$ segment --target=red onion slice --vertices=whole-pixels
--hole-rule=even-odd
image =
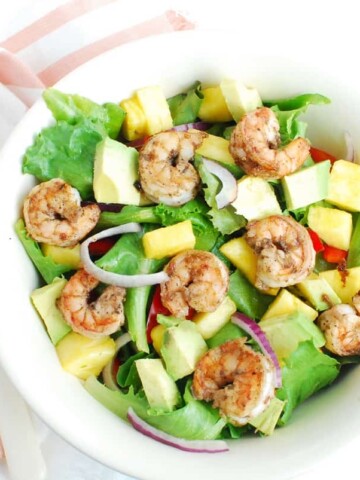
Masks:
[[[105,385],[112,390],[120,390],[120,389],[117,383],[114,379],[113,372],[114,359],[115,359],[120,349],[132,340],[129,333],[125,333],[117,338],[115,341],[115,353],[112,360],[103,368],[102,373],[102,377]]]
[[[265,334],[258,324],[253,320],[248,317],[244,314],[240,312],[236,312],[232,317],[232,322],[237,325],[252,337],[258,344],[262,351],[273,363],[275,367],[275,387],[279,389],[282,385],[282,381],[281,368],[279,362],[275,353],[267,339]]]
[[[138,416],[130,406],[127,416],[133,427],[141,433],[153,439],[165,444],[179,449],[185,451],[196,453],[218,453],[228,451],[229,448],[225,441],[219,440],[187,440],[175,437],[157,429],[147,423]]]
[[[215,198],[217,204],[218,210],[223,208],[235,200],[237,196],[237,183],[235,178],[227,169],[216,162],[211,160],[204,159],[203,160],[204,164],[209,171],[209,172],[218,177],[222,184],[222,188]]]
[[[129,223],[120,226],[109,228],[90,237],[81,244],[80,255],[83,266],[86,271],[103,283],[119,286],[127,288],[138,287],[153,285],[167,281],[169,278],[167,274],[163,271],[157,273],[151,274],[125,275],[112,272],[106,271],[95,265],[90,256],[88,247],[90,243],[113,235],[125,233],[133,233],[141,231],[141,227],[140,224],[134,223]]]
[[[353,141],[351,134],[347,131],[345,131],[344,134],[346,150],[345,151],[344,159],[348,161],[353,162],[355,161],[355,151]]]
[[[201,131],[205,131],[210,128],[211,124],[210,124],[206,122],[199,121],[199,122],[190,123],[178,125],[172,128],[172,130],[180,132],[187,131],[193,129],[199,130]]]

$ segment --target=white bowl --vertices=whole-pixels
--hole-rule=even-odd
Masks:
[[[103,407],[86,392],[79,381],[61,369],[54,350],[29,300],[30,293],[37,285],[38,278],[34,268],[15,235],[13,226],[20,213],[23,198],[34,182],[30,176],[21,174],[22,155],[36,133],[52,120],[43,102],[39,101],[27,114],[10,137],[1,155],[0,168],[1,187],[0,191],[1,217],[2,317],[0,323],[0,359],[9,376],[32,408],[52,429],[77,448],[113,469],[144,480],[196,480],[203,478],[214,480],[233,474],[249,479],[286,480],[303,471],[357,435],[360,430],[359,391],[360,368],[354,368],[331,387],[312,398],[297,409],[290,423],[267,438],[249,438],[230,442],[230,451],[222,454],[190,454],[163,445],[143,436]],[[240,78],[244,83],[257,87],[264,98],[284,97],[305,92],[319,92],[332,98],[332,105],[312,107],[307,117],[309,124],[308,134],[316,146],[325,147],[341,157],[344,146],[343,137],[344,127],[360,142],[360,126],[355,116],[360,110],[360,88],[355,78],[349,74],[343,79],[343,69],[334,70],[332,59],[322,59],[322,68],[307,51],[306,58],[295,60],[288,56],[266,56],[249,44],[246,54],[240,51],[241,37],[224,33],[215,36],[213,32],[182,32],[145,39],[110,51],[76,70],[57,85],[61,90],[82,95],[100,102],[122,100],[138,87],[160,83],[168,96],[183,90],[198,79],[204,82],[215,83],[226,77]]]

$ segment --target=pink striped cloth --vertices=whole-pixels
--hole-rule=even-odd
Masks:
[[[104,52],[130,41],[151,35],[195,28],[194,24],[182,14],[171,10],[156,11],[156,6],[136,3],[133,7],[127,2],[120,0],[54,0],[49,2],[46,10],[38,5],[28,12],[29,22],[0,42],[0,85],[6,88],[0,91],[0,129],[3,135],[0,139],[0,146],[20,118],[41,94],[44,88],[51,86],[75,68]],[[0,462],[4,457],[4,451],[0,440]],[[18,104],[9,102],[9,95],[17,98]],[[1,117],[8,114],[9,118]]]
[[[53,0],[49,2],[41,2],[49,5],[46,10],[36,2],[40,11],[30,16],[33,20],[0,42],[0,85],[4,86],[18,98],[26,108],[30,107],[39,96],[44,88],[51,86],[75,68],[102,53],[132,40],[142,38],[150,35],[194,28],[194,24],[183,15],[173,10],[167,10],[161,2],[146,2],[132,6],[123,0]],[[0,94],[0,104],[2,99]]]

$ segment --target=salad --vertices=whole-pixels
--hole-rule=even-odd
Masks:
[[[64,369],[79,378],[90,395],[141,432],[171,446],[193,452],[222,452],[228,449],[227,440],[250,435],[269,435],[290,421],[295,408],[319,390],[331,385],[348,363],[358,363],[360,356],[360,194],[357,187],[360,173],[349,138],[345,159],[338,159],[313,145],[306,138],[307,124],[299,118],[308,109],[331,102],[323,95],[310,93],[284,99],[263,99],[255,88],[248,88],[238,80],[226,79],[213,87],[197,82],[186,91],[167,99],[159,86],[141,87],[129,98],[101,105],[79,95],[64,93],[50,87],[42,95],[55,120],[35,137],[23,156],[23,173],[35,176],[37,184],[24,199],[23,214],[14,229],[38,272],[41,284],[31,295],[31,300],[43,322]]]

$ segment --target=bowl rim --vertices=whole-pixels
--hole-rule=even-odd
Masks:
[[[168,478],[168,470],[182,461],[182,469],[172,469],[174,480],[179,479],[186,475],[189,479],[198,478],[201,471],[211,480],[216,478],[223,467],[222,461],[228,462],[228,471],[236,470],[232,456],[230,461],[229,454],[223,454],[222,460],[218,461],[208,454],[201,457],[195,455],[191,456],[157,443],[141,435],[124,422],[119,423],[118,419],[110,412],[100,408],[99,404],[86,393],[86,399],[79,389],[80,383],[68,374],[61,372],[63,389],[72,388],[76,395],[74,399],[74,412],[71,402],[66,402],[62,409],[58,400],[56,407],[61,411],[61,415],[54,416],[52,407],[44,403],[32,389],[32,381],[23,377],[3,341],[0,341],[0,361],[10,378],[36,414],[53,430],[76,448],[103,464],[128,475],[146,480],[154,479],[161,480]],[[112,62],[117,59],[135,57],[142,51],[149,49],[155,51],[163,49],[180,48],[185,45],[191,45],[204,56],[204,64],[206,64],[207,45],[213,45],[213,31],[185,31],[156,35],[120,46],[102,54],[76,69],[55,85],[56,88],[65,89],[78,82],[91,72],[99,71],[100,66]],[[244,474],[255,475],[250,478],[264,478],[256,475],[268,474],[267,479],[285,480],[308,469],[326,455],[330,455],[338,446],[338,440],[332,437],[328,439],[327,451],[323,452],[323,437],[314,433],[308,437],[313,439],[311,450],[305,449],[309,454],[304,461],[304,448],[299,454],[294,452],[287,458],[277,455],[277,465],[272,465],[272,472],[269,472],[269,465],[261,466],[261,462],[252,462],[258,464],[243,469]],[[40,99],[26,114],[14,130],[0,154],[0,165],[2,169],[8,156],[13,157],[19,154],[19,147],[30,141],[32,137],[27,133],[24,141],[19,141],[25,130],[31,129],[32,124],[38,124],[37,118],[43,123],[49,120],[51,116]],[[87,427],[87,436],[82,429],[84,417],[76,418],[85,400],[87,404],[87,415],[98,415],[115,436],[116,430],[109,425],[113,422],[118,425],[119,433],[126,433],[126,441],[117,442],[115,449],[107,442],[107,449],[99,449],[99,441],[91,438],[89,432],[94,433],[94,426]],[[289,431],[292,439],[297,434],[292,432],[296,427],[294,422],[283,430],[278,430],[276,442],[272,442],[273,438],[246,439],[248,449],[244,448],[245,457],[260,448],[260,444],[274,452],[271,442],[276,444],[276,448],[285,447]],[[216,53],[220,51],[219,46],[223,47],[241,39],[241,34],[227,31],[222,33]],[[259,50],[259,45],[254,45],[238,57],[245,58],[253,57],[261,58],[265,53]],[[50,352],[51,343],[45,348],[43,337],[40,343],[48,358],[54,357],[54,352]],[[353,435],[340,435],[342,442],[349,441],[357,435],[352,429]],[[128,451],[132,447],[141,448],[141,463],[137,452]],[[125,456],[117,454],[119,446],[127,448]],[[290,57],[286,54],[275,57],[281,61]],[[101,431],[101,423],[96,418],[91,417]],[[6,329],[0,326],[0,334],[7,333]],[[196,56],[193,52],[189,57],[193,62]],[[40,384],[33,378],[36,387],[40,389]],[[43,336],[39,325],[37,335]],[[306,405],[305,410],[312,410],[311,405]],[[68,416],[68,421],[63,421],[63,415]],[[296,68],[304,64],[295,62]],[[315,429],[322,422],[317,420]],[[231,444],[231,450],[239,449]],[[80,95],[87,96],[84,92],[78,91]],[[254,440],[261,443],[254,446]],[[348,386],[348,378],[343,381]],[[337,395],[330,393],[330,398]],[[314,58],[309,63],[314,64]],[[211,54],[208,59],[211,63]],[[77,431],[78,426],[82,432]]]

